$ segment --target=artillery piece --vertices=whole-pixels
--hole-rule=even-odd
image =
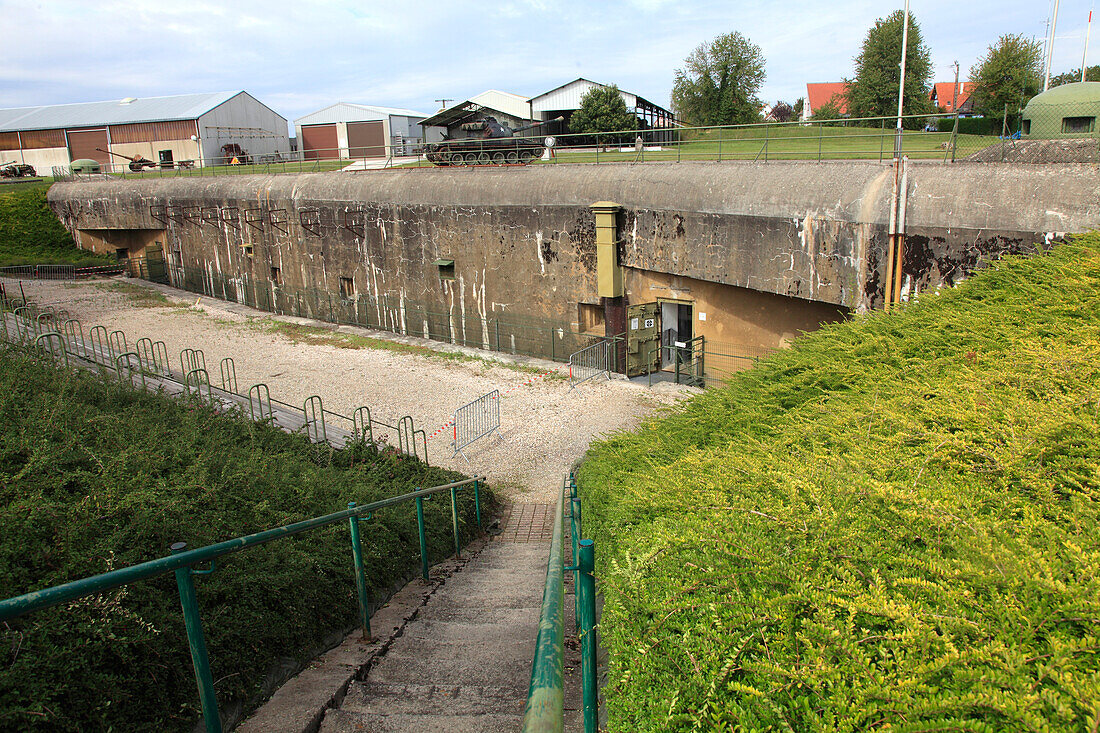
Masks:
[[[462,124],[461,128],[470,133],[479,133],[463,139],[451,139],[445,136],[441,142],[425,144],[421,149],[428,161],[438,166],[525,164],[539,157],[545,147],[551,147],[554,143],[553,137],[543,140],[527,137],[516,137],[516,134],[554,122],[562,121],[563,117],[519,127],[513,130],[508,125],[499,123],[494,116],[487,116]]]
[[[128,156],[99,148],[95,150],[119,157],[123,158],[129,161],[127,167],[133,172],[141,172],[145,167],[154,168],[158,167],[156,162],[145,158],[139,154],[133,157]]]
[[[7,178],[35,177],[37,175],[35,170],[31,165],[18,163],[19,162],[14,160],[0,165],[0,177]]]

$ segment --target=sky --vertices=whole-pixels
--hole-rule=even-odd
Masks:
[[[695,47],[721,34],[736,30],[761,47],[768,66],[760,97],[770,103],[804,96],[806,82],[838,81],[851,74],[860,45],[875,20],[903,7],[903,3],[865,0],[763,0],[724,2],[697,0],[504,0],[500,2],[363,0],[236,0],[190,0],[0,0],[0,108],[244,89],[290,121],[339,101],[412,109],[429,115],[441,107],[440,99],[460,101],[491,88],[532,97],[579,77],[620,87],[667,108],[675,71]],[[1053,0],[911,0],[910,9],[932,54],[936,82],[953,80],[953,62],[961,63],[962,77],[1003,33],[1045,39]],[[1091,0],[1060,0],[1052,74],[1080,66]],[[1088,56],[1090,64],[1100,63],[1099,27]]]

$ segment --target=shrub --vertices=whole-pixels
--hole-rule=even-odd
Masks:
[[[62,371],[5,348],[0,355],[0,525],[0,597],[8,597],[166,555],[169,543],[183,540],[193,548],[346,508],[349,499],[361,503],[459,479],[459,475],[393,453],[364,447],[336,452],[234,414],[218,414],[204,404],[109,384],[91,373]],[[18,618],[0,628],[0,729],[66,731],[105,730],[190,730],[200,714],[174,577],[170,574]],[[347,524],[341,523],[219,559],[215,573],[195,579],[218,695],[224,712],[233,704],[255,703],[269,670],[290,658],[299,662],[332,635],[351,628],[358,614]],[[374,599],[420,567],[415,512],[410,504],[378,511],[362,528],[364,559]],[[449,502],[445,495],[426,504],[430,555],[437,561],[452,550]],[[467,540],[474,522],[471,492],[461,492],[460,519]]]
[[[954,290],[928,294],[891,315],[873,314],[817,331],[724,388],[699,396],[683,409],[592,447],[579,474],[586,519],[594,523],[600,584],[605,601],[600,629],[611,658],[606,691],[611,730],[970,731],[1095,729],[1100,704],[1100,533],[1100,236],[1090,235],[1031,259],[1009,258]]]

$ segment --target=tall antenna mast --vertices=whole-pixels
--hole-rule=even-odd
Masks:
[[[902,44],[902,52],[900,64],[899,98],[898,107],[895,146],[895,157],[900,159],[902,144],[902,123],[907,50],[907,44],[909,24],[909,0],[906,0],[904,8],[904,18]]]
[[[1043,92],[1047,91],[1049,88],[1050,75],[1053,53],[1053,47],[1055,36],[1059,4],[1059,0],[1055,0],[1054,6],[1053,17],[1051,24],[1047,50],[1046,67],[1044,78]]]
[[[1082,59],[1081,82],[1086,81],[1086,73],[1087,69],[1086,60],[1089,41],[1091,31],[1092,11],[1090,8],[1088,20],[1084,49]]]

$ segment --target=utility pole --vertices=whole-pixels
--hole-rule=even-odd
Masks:
[[[904,8],[904,18],[902,44],[902,51],[900,67],[899,97],[898,106],[894,156],[896,160],[900,160],[902,148],[902,123],[907,50],[907,44],[909,20],[909,0],[906,0]]]
[[[456,101],[452,99],[448,99],[444,98],[445,99],[439,99],[433,100],[441,104],[440,110],[446,109],[447,103],[451,101]]]
[[[954,90],[952,104],[954,115],[954,120],[951,141],[951,161],[953,164],[956,160],[957,140],[959,120],[959,96],[960,86],[959,82],[960,66],[958,61],[954,62],[955,74]]]

